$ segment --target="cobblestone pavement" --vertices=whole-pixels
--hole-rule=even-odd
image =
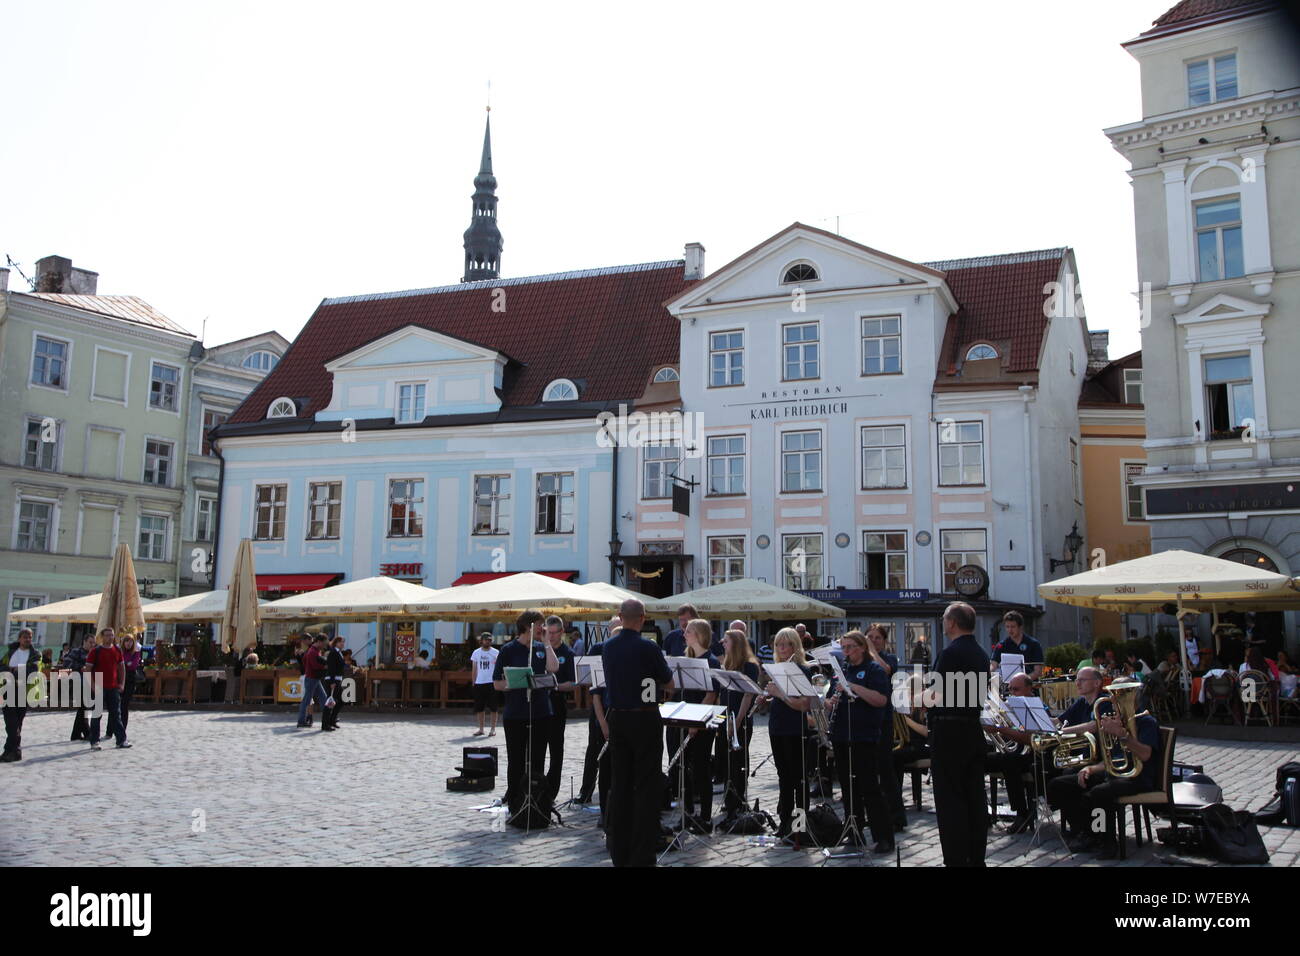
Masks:
[[[444,778],[454,774],[462,746],[483,743],[498,745],[504,763],[504,737],[474,738],[472,717],[461,714],[393,717],[345,710],[338,733],[296,728],[290,712],[134,711],[130,721],[132,749],[92,752],[84,742],[68,742],[72,716],[67,712],[29,712],[24,729],[24,761],[0,766],[0,791],[7,806],[21,800],[22,829],[0,828],[0,863],[11,865],[313,865],[317,864],[446,865],[609,865],[595,813],[576,808],[564,813],[565,826],[528,834],[512,829],[494,833],[490,814],[471,810],[504,792],[503,777],[495,795],[448,793]],[[1300,745],[1185,740],[1178,743],[1179,760],[1201,764],[1224,788],[1226,802],[1239,809],[1257,809],[1272,792],[1276,766],[1300,758]],[[741,836],[716,836],[713,852],[698,846],[668,857],[674,864],[810,866],[824,862],[820,852],[752,846]],[[1055,838],[1033,848],[1030,837],[992,833],[989,842],[989,865],[1095,865],[1093,856],[1068,857]],[[939,866],[941,855],[933,812],[910,813],[911,824],[899,841],[903,866]],[[564,795],[579,781],[587,731],[585,719],[570,719],[566,737]],[[1295,866],[1300,849],[1300,829],[1260,827],[1275,866]],[[769,761],[759,772],[751,791],[769,810],[775,806],[775,772]],[[1135,847],[1130,834],[1128,865],[1150,865],[1175,858],[1167,848]],[[753,739],[754,761],[768,755],[768,737],[761,717]],[[74,820],[102,819],[118,813],[122,827],[69,825]],[[933,807],[929,784],[923,789],[926,809]],[[894,859],[873,859],[867,865],[894,865]]]

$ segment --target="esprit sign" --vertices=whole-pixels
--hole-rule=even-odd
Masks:
[[[422,577],[422,563],[387,563],[379,565],[379,571],[382,576],[397,577],[401,576]]]

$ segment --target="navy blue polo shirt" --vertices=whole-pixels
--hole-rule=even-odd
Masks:
[[[1022,633],[1022,640],[1018,646],[1009,638],[1005,639],[995,647],[992,656],[993,661],[1000,661],[1003,653],[1023,655],[1025,666],[1044,663],[1044,654],[1042,646],[1034,637]]]
[[[891,653],[882,653],[881,658],[888,664],[887,675],[890,679],[890,692],[886,694],[887,700],[881,720],[880,739],[889,738],[892,742],[893,729],[892,724],[893,718],[892,691],[893,687],[892,676],[897,673],[899,666],[897,656]]]
[[[934,669],[939,678],[932,689],[941,703],[932,709],[931,714],[934,718],[963,718],[977,723],[986,700],[989,675],[989,658],[972,634],[964,634],[953,639],[939,655]]]
[[[861,698],[846,691],[844,696],[836,706],[830,729],[831,739],[836,742],[875,742],[879,737],[886,707],[873,707]],[[868,688],[888,697],[890,690],[889,677],[881,666],[868,658],[856,667],[844,662],[843,671],[849,683]]]
[[[724,702],[729,711],[734,715],[738,715],[744,699],[744,693],[728,689],[724,693]],[[759,666],[756,662],[750,661],[742,665],[740,671],[757,683],[759,676]],[[749,715],[752,719],[752,707]]]
[[[606,683],[606,703],[610,710],[640,708],[662,701],[662,685],[671,680],[672,676],[661,650],[654,642],[645,639],[638,633],[625,629],[603,642],[601,653],[604,663]],[[655,683],[655,694],[653,702],[642,699],[643,682],[649,678]]]
[[[1146,790],[1157,789],[1160,768],[1162,763],[1161,740],[1158,721],[1151,714],[1143,714],[1136,717],[1136,737],[1142,743],[1153,748],[1150,758],[1144,762],[1141,770],[1136,779]]]
[[[1080,696],[1061,714],[1062,727],[1087,723],[1093,720],[1093,704],[1087,702],[1086,698]],[[1108,696],[1104,692],[1098,696]]]
[[[691,703],[703,703],[704,699],[708,694],[718,692],[715,686],[707,691],[695,689],[685,689],[681,691],[681,699],[686,702]],[[712,652],[705,658],[710,669],[720,669],[721,665],[717,657]]]
[[[541,641],[535,641],[530,645],[525,645],[516,639],[503,646],[498,655],[493,674],[493,680],[505,680],[505,667],[522,667],[531,665],[535,674],[546,674],[546,653]],[[548,717],[552,715],[550,693],[546,691],[533,691],[531,716],[526,689],[504,691],[505,704],[502,719],[506,720]]]
[[[575,654],[570,647],[561,643],[560,647],[554,651],[559,666],[555,676],[557,684],[570,683],[574,682],[576,677]],[[553,690],[552,696],[558,699],[567,697],[568,691]]]
[[[774,696],[770,704],[768,726],[770,737],[804,736],[807,731],[806,712],[796,710],[778,696]],[[813,670],[800,664],[805,676],[810,676]]]
[[[662,649],[665,656],[669,657],[685,655],[686,640],[684,630],[680,628],[675,628],[669,632],[663,641]]]

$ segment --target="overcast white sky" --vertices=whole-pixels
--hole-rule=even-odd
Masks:
[[[628,4],[367,2],[161,3],[0,0],[0,82],[8,109],[0,146],[5,199],[0,211],[0,248],[31,274],[35,259],[57,253],[100,273],[100,293],[139,295],[215,344],[273,327],[292,339],[321,298],[458,282],[489,79],[505,276],[515,276],[680,257],[685,242],[702,241],[712,270],[795,220],[835,230],[897,256],[928,260],[1072,245],[1077,253],[1089,326],[1110,329],[1112,357],[1139,348],[1132,204],[1126,165],[1101,130],[1141,118],[1137,65],[1119,45],[1148,27],[1174,0],[855,2]]]

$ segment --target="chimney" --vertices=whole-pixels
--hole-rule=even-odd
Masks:
[[[1102,368],[1109,362],[1108,353],[1108,344],[1109,334],[1108,330],[1101,330],[1093,331],[1088,331],[1089,343],[1088,369],[1089,373],[1093,373]]]
[[[50,255],[36,262],[36,292],[89,295],[96,295],[98,274],[84,269],[73,267],[71,260],[63,257]]]
[[[684,274],[686,279],[701,279],[704,274],[704,259],[705,249],[701,244],[692,242],[685,245],[685,270]]]
[[[0,267],[0,293],[4,293],[8,291],[9,270],[7,267]]]

